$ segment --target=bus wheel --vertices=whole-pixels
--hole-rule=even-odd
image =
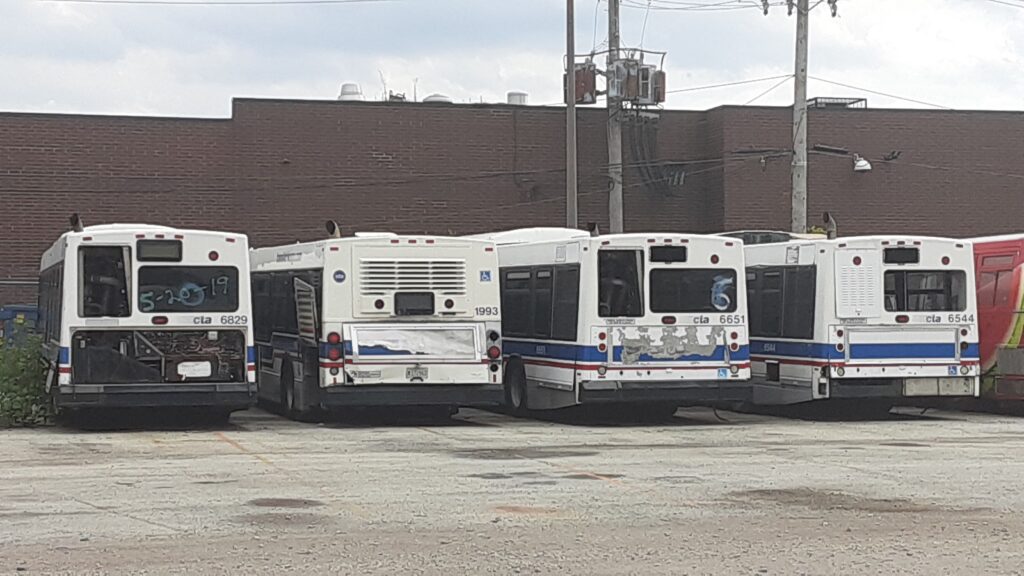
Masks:
[[[509,360],[505,367],[504,376],[505,400],[506,407],[514,414],[521,416],[527,414],[527,381],[524,366],[520,360],[514,358]]]

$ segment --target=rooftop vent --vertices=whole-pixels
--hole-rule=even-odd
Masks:
[[[811,108],[850,108],[867,109],[867,98],[848,98],[826,97],[816,97],[808,100],[808,106]]]

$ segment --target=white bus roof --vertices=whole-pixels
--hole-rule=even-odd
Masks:
[[[975,243],[983,243],[1009,241],[1020,241],[1024,240],[1024,233],[1013,233],[1011,234],[1007,234],[973,238],[966,239],[969,241]]]
[[[421,235],[400,235],[392,233],[356,233],[356,235],[339,238],[327,238],[314,241],[257,248],[251,250],[251,262],[253,269],[288,269],[321,267],[324,263],[324,252],[328,247],[349,245],[364,246],[397,244],[406,247],[413,243],[418,247],[429,245],[451,246],[460,244],[467,245],[494,245],[490,240],[480,238]],[[279,260],[278,256],[284,254],[290,256],[285,260]]]
[[[542,227],[526,228],[469,236],[466,237],[492,241],[498,245],[506,245],[551,242],[562,242],[576,240],[609,240],[620,239],[624,240],[637,239],[643,240],[654,237],[680,239],[698,238],[732,242],[743,244],[741,239],[714,235],[671,232],[652,232],[592,235],[586,231],[568,228]]]
[[[44,253],[41,259],[41,266],[45,268],[62,260],[69,240],[79,241],[85,238],[101,241],[134,241],[137,234],[161,234],[172,237],[176,235],[203,235],[242,240],[247,244],[248,240],[246,235],[242,233],[208,230],[182,229],[159,225],[132,223],[117,223],[86,226],[81,232],[69,230],[61,234]]]

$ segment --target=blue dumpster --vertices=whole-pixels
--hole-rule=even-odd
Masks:
[[[4,345],[13,345],[34,332],[38,316],[38,311],[36,305],[9,305],[0,307],[0,342]]]

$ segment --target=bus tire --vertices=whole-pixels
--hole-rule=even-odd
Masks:
[[[527,393],[527,380],[524,366],[521,360],[517,358],[511,358],[506,364],[503,377],[505,393],[505,403],[506,407],[510,413],[521,416],[526,415],[528,411]]]

